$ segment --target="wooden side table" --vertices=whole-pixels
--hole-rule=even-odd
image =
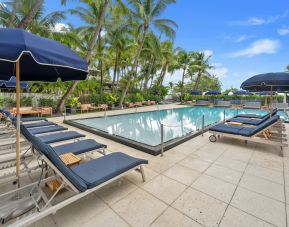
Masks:
[[[77,156],[71,153],[66,153],[68,154],[64,154],[59,156],[61,159],[68,167],[76,164],[78,165],[80,163],[81,159]]]
[[[82,159],[72,153],[68,153],[59,156],[62,161],[69,167],[73,165],[78,165],[80,162],[81,160]],[[54,192],[60,187],[60,183],[55,179],[47,183],[48,186],[52,192]]]

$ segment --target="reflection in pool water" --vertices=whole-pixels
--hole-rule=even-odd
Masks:
[[[103,118],[95,118],[75,120],[75,122],[92,128],[106,132],[110,134],[119,136],[145,144],[152,146],[160,145],[160,132],[161,124],[164,124],[164,142],[177,138],[196,131],[202,127],[202,116],[204,113],[205,119],[205,125],[207,126],[213,123],[222,121],[224,117],[224,109],[227,118],[233,117],[237,114],[248,113],[260,114],[262,115],[268,112],[263,110],[239,109],[210,108],[208,107],[187,107],[183,108],[180,108],[156,111],[110,116]],[[279,115],[287,121],[289,116],[284,112],[278,112]]]

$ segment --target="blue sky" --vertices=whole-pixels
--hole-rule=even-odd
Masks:
[[[215,67],[212,73],[217,75],[221,80],[223,85],[222,88],[225,89],[231,86],[239,88],[240,84],[247,78],[255,74],[276,71],[284,71],[287,64],[289,64],[289,2],[286,0],[241,0],[236,1],[222,0],[204,0],[200,1],[192,0],[177,0],[177,3],[169,6],[162,17],[172,19],[177,22],[178,26],[175,42],[176,47],[181,47],[187,50],[204,51],[208,54],[212,54],[211,62]],[[45,7],[48,11],[65,9],[59,5],[60,0],[45,0]],[[173,76],[167,75],[166,82],[171,81],[178,82],[181,78],[181,72],[176,72]],[[77,17],[68,15],[66,20],[76,25],[82,24]],[[70,0],[65,8],[73,8],[80,4],[77,0]]]

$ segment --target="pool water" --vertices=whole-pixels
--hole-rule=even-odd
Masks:
[[[204,115],[204,124],[205,126],[222,121],[224,118],[224,110],[226,118],[232,117],[238,114],[258,114],[262,115],[269,112],[262,110],[242,109],[212,108],[206,107],[186,107],[184,108],[180,108],[147,112],[142,112],[130,114],[118,115],[85,119],[73,120],[77,123],[96,130],[100,130],[104,132],[151,146],[156,146],[160,144],[160,136],[161,124],[164,124],[164,142],[184,136],[189,133],[196,132],[202,128],[202,115]],[[288,121],[287,113],[278,111],[278,115],[286,121]]]

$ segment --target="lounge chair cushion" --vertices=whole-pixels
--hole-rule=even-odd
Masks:
[[[259,125],[255,127],[236,126],[224,124],[224,123],[219,124],[210,128],[209,130],[218,132],[231,134],[245,136],[249,137],[254,135],[258,133],[260,131],[269,126],[279,120],[279,116],[277,115],[270,118]]]
[[[268,116],[270,116],[270,112],[264,115],[250,114],[240,114],[235,116],[236,119],[236,117],[245,118],[264,118]],[[271,113],[271,117],[272,116],[276,115],[278,111],[277,109],[273,109]]]
[[[31,142],[32,143],[36,150],[45,155],[55,166],[78,190],[82,192],[88,189],[84,181],[78,176],[71,171],[63,162],[56,153],[51,146],[48,145],[43,143],[40,139],[32,135],[30,143]]]
[[[59,142],[67,140],[75,139],[83,137],[85,137],[85,135],[79,133],[74,131],[69,131],[67,132],[63,132],[51,134],[43,136],[38,136],[38,137],[42,142],[47,144]]]
[[[120,152],[109,154],[93,160],[87,162],[74,167],[72,167],[72,171],[81,178],[86,184],[88,188],[92,188],[97,186],[104,182],[105,182],[129,170],[142,164],[147,164],[148,162],[147,160],[135,158]]]
[[[41,122],[26,124],[25,125],[26,128],[42,127],[45,126],[57,125],[57,124],[53,122],[45,121],[46,122]]]
[[[267,116],[264,118],[258,119],[260,120],[255,120],[247,118],[232,118],[226,121],[229,122],[236,122],[244,124],[255,125],[259,125],[270,118],[269,114],[268,116]]]
[[[20,121],[24,122],[39,121],[48,121],[47,118],[43,117],[25,117],[20,119],[22,120]]]
[[[29,132],[35,135],[38,134],[53,132],[61,131],[66,130],[68,129],[62,126],[56,125],[54,126],[43,127],[31,128],[30,127]]]
[[[53,147],[54,151],[59,155],[60,155],[68,153],[72,153],[76,155],[80,154],[94,150],[102,148],[106,148],[107,146],[103,144],[97,143],[95,140],[91,139],[85,139],[87,140],[83,140],[72,143],[65,144]]]

